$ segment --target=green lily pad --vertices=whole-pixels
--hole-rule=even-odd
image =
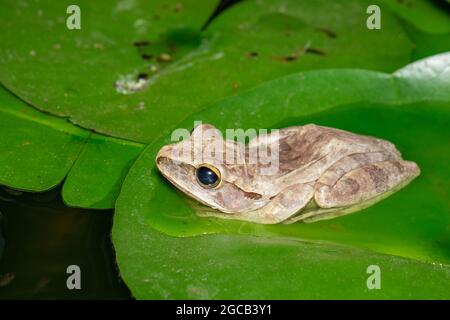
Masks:
[[[75,124],[112,136],[146,143],[150,142],[189,114],[224,97],[236,94],[263,82],[291,73],[305,70],[343,67],[362,68],[390,72],[408,63],[412,50],[412,44],[397,18],[383,4],[383,30],[369,30],[366,26],[368,0],[339,0],[331,8],[328,0],[310,1],[287,0],[265,1],[248,0],[233,6],[212,23],[205,32],[200,33],[200,28],[214,7],[214,1],[203,2],[191,0],[163,1],[124,0],[114,4],[103,1],[77,1],[81,11],[81,30],[67,30],[66,25],[66,9],[71,1],[20,2],[8,0],[1,3],[0,18],[4,32],[0,34],[0,80],[6,87],[33,106],[56,115],[67,117]]]
[[[110,209],[114,207],[115,200],[119,194],[122,182],[132,164],[142,151],[143,145],[124,140],[105,137],[97,134],[92,134],[79,157],[69,172],[64,183],[62,194],[65,203],[70,206],[77,207],[99,209]]]
[[[187,238],[173,238],[150,228],[137,213],[131,216],[119,215],[115,217],[115,225],[129,226],[114,235],[115,247],[119,254],[120,271],[136,299],[408,299],[446,299],[450,297],[447,284],[450,279],[450,267],[446,266],[429,264],[393,256],[380,255],[367,251],[327,244],[294,241],[285,239],[236,235],[206,235]],[[368,290],[366,283],[368,277],[367,268],[372,265],[378,265],[381,270],[381,290]]]
[[[0,183],[18,189],[38,191],[43,191],[53,188],[62,181],[80,152],[89,136],[89,132],[74,126],[63,119],[47,116],[33,109],[2,88],[0,88],[0,109],[1,119],[0,134],[2,138],[0,142]]]
[[[431,297],[448,298],[446,283],[449,273],[450,220],[447,189],[450,176],[446,164],[450,160],[444,143],[450,138],[450,78],[449,74],[450,54],[443,54],[411,64],[391,75],[361,70],[312,71],[293,75],[271,81],[237,96],[229,98],[186,119],[177,127],[192,128],[195,119],[214,124],[219,128],[273,128],[315,122],[388,139],[396,143],[406,158],[417,161],[422,169],[422,175],[408,187],[371,208],[342,218],[310,224],[276,225],[268,226],[196,216],[199,204],[194,205],[159,175],[154,162],[156,153],[162,145],[170,143],[170,136],[162,138],[149,146],[132,167],[123,185],[116,207],[113,238],[122,275],[137,298],[197,298],[202,297],[225,298],[340,298],[363,297],[392,298]],[[389,270],[390,284],[388,289],[375,293],[366,290],[364,268],[368,261],[379,261]],[[415,273],[422,268],[433,268],[430,273]],[[361,249],[340,248],[337,243]],[[331,256],[322,256],[322,252],[332,252]],[[403,261],[398,255],[412,259]],[[305,241],[314,241],[314,246]],[[328,283],[331,291],[325,289]]]
[[[2,138],[0,142],[0,184],[17,189],[35,192],[42,192],[53,188],[65,181],[63,192],[64,199],[69,205],[99,209],[113,208],[123,180],[129,168],[143,149],[143,145],[136,143],[96,134],[76,126],[66,120],[37,111],[0,86],[0,134]]]

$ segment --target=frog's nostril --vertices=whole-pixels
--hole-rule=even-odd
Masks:
[[[169,158],[168,158],[164,156],[158,156],[156,160],[156,163],[157,165],[160,169],[165,166],[169,163]]]

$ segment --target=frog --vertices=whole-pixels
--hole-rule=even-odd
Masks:
[[[355,133],[341,129],[317,125],[312,123],[299,126],[292,126],[264,133],[252,138],[247,143],[224,138],[219,130],[212,125],[204,123],[195,127],[187,139],[162,146],[155,157],[156,165],[160,173],[182,193],[195,200],[205,210],[197,210],[201,216],[238,220],[262,224],[272,224],[301,222],[308,223],[335,218],[364,209],[386,198],[407,185],[420,175],[420,168],[415,162],[404,160],[400,152],[392,142],[371,136]],[[248,155],[262,147],[270,151],[265,154],[277,153],[277,168],[269,174],[262,174],[262,169],[267,168],[267,161],[263,156],[251,162],[245,160]],[[231,161],[226,157],[216,155],[234,152],[234,159],[245,159],[242,161]],[[210,146],[216,146],[213,153]]]

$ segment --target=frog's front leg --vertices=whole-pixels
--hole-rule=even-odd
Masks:
[[[240,213],[240,219],[263,224],[274,224],[282,222],[294,215],[308,204],[314,198],[314,189],[313,185],[306,183],[300,183],[289,186],[277,195],[271,198],[270,202],[261,208],[256,210],[243,213]]]
[[[314,198],[318,206],[322,208],[334,208],[354,206],[382,195],[382,194],[392,192],[400,188],[408,183],[414,178],[419,175],[420,170],[415,163],[403,160],[396,155],[385,152],[375,152],[371,153],[350,155],[340,160],[327,170],[317,181],[315,187],[315,194]]]

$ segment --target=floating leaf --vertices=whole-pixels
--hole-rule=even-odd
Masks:
[[[63,199],[67,205],[77,207],[101,209],[109,209],[114,207],[115,200],[119,194],[122,182],[132,164],[142,151],[143,145],[123,140],[115,139],[102,136],[97,134],[92,134],[79,157],[69,172],[63,188]]]
[[[89,136],[89,132],[73,125],[62,119],[45,115],[31,108],[5,90],[0,88],[0,107],[1,119],[0,134],[1,138],[0,143],[0,166],[1,170],[0,183],[18,189],[34,191],[43,191],[53,188],[62,181],[79,154]]]
[[[118,250],[121,273],[136,298],[141,299],[407,299],[446,299],[450,297],[447,284],[450,279],[450,268],[447,266],[428,264],[392,256],[381,255],[366,251],[329,244],[304,242],[272,238],[236,235],[206,235],[187,238],[173,238],[148,227],[141,217],[135,214],[130,216],[120,215],[115,217],[115,224],[125,226],[114,236],[116,250]],[[369,275],[366,270],[371,265],[380,266],[382,278],[381,290],[368,290],[366,282]]]
[[[8,92],[0,86],[0,113],[1,117],[0,134],[0,184],[21,190],[37,192],[45,191],[53,188],[59,184],[65,179],[64,193],[65,199],[70,205],[102,209],[113,207],[123,179],[132,163],[143,149],[142,145],[135,143],[95,134],[73,125],[66,120],[37,111]]]
[[[193,112],[224,97],[232,95],[268,80],[294,72],[315,69],[346,67],[371,69],[390,72],[408,63],[412,52],[411,42],[397,19],[383,6],[383,30],[369,30],[366,26],[368,0],[336,0],[330,8],[330,1],[283,0],[269,1],[247,0],[232,7],[219,17],[202,34],[199,30],[214,7],[214,1],[178,0],[164,1],[123,0],[114,5],[109,2],[80,0],[77,4],[81,10],[81,30],[67,30],[66,25],[66,9],[72,2],[68,0],[29,2],[25,5],[13,0],[4,0],[0,6],[0,22],[3,31],[0,35],[0,82],[21,98],[38,108],[56,115],[67,117],[75,124],[109,135],[140,142],[149,142]]]

